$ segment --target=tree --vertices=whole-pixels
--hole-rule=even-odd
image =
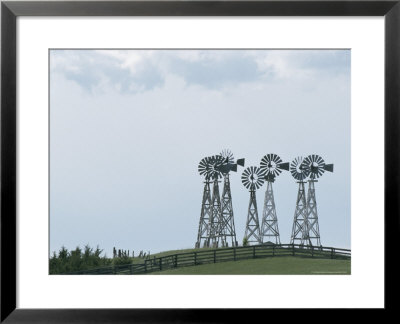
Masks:
[[[57,254],[55,251],[50,258],[49,263],[49,274],[60,274],[101,267],[107,266],[111,266],[111,260],[106,258],[106,256],[101,256],[103,251],[97,246],[95,250],[88,245],[85,245],[83,252],[79,245],[76,249],[69,252],[63,245]]]

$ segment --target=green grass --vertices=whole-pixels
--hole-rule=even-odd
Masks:
[[[151,254],[150,259],[146,263],[146,268],[149,274],[228,274],[332,274],[350,274],[351,266],[350,258],[341,254],[340,250],[335,252],[328,249],[324,251],[316,248],[312,250],[305,248],[285,245],[283,246],[268,247],[262,246],[240,247],[235,249],[225,248],[216,249],[210,248],[172,250]],[[96,273],[100,273],[130,274],[136,274],[142,274],[145,269],[144,263],[147,256],[144,258],[127,258],[127,260],[122,260],[114,259],[115,267],[101,270],[96,270]],[[117,266],[122,262],[127,262],[131,264],[143,264],[137,268],[123,265]],[[162,257],[162,264],[160,264],[160,257]],[[332,255],[336,258],[331,259]],[[229,261],[234,259],[238,261]],[[196,266],[192,265],[196,262]],[[160,268],[164,269],[160,272]]]
[[[186,249],[182,249],[165,251],[157,253],[151,255],[151,257],[162,257],[176,254],[183,253],[200,252],[206,251],[208,250],[212,251],[215,249],[209,248],[188,248]]]
[[[297,274],[302,275],[311,274],[320,275],[324,274],[329,275],[351,274],[351,260],[325,259],[308,258],[287,256],[288,257],[271,257],[259,259],[254,259],[217,263],[186,267],[161,271],[151,273],[151,275],[163,275],[168,274],[175,275],[222,274],[226,275],[249,274],[253,274],[292,275]]]

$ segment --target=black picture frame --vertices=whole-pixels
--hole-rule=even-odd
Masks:
[[[82,323],[95,322],[108,323],[147,322],[226,322],[239,316],[238,312],[249,312],[249,310],[238,310],[216,309],[210,314],[209,310],[181,309],[29,309],[16,309],[17,294],[16,289],[16,192],[17,188],[16,177],[16,141],[17,137],[16,120],[16,19],[20,16],[385,16],[385,177],[385,310],[396,308],[395,301],[388,296],[394,296],[394,290],[399,280],[395,268],[389,266],[391,255],[397,256],[396,239],[399,235],[399,209],[400,205],[399,185],[400,177],[399,173],[400,83],[400,0],[342,1],[322,0],[306,1],[267,0],[251,1],[166,1],[2,1],[1,6],[1,318],[1,322],[10,323]],[[265,316],[266,310],[252,310],[252,317]]]

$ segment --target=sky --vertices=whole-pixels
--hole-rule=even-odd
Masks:
[[[351,249],[350,180],[350,81],[351,50],[50,50],[50,253],[64,246],[71,249],[88,244],[93,247],[99,246],[110,257],[113,248],[154,253],[174,249],[193,248],[197,238],[204,179],[198,174],[197,167],[203,157],[218,154],[224,149],[230,149],[236,158],[246,158],[245,167],[258,166],[263,156],[269,153],[276,153],[287,163],[298,156],[319,155],[328,163],[334,163],[334,173],[326,172],[315,185],[322,245]],[[289,244],[298,188],[289,172],[282,172],[273,185],[281,242]],[[244,167],[230,176],[237,241],[243,242],[250,193],[241,183],[240,177]],[[260,222],[266,185],[256,192]]]

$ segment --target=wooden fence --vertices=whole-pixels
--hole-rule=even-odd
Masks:
[[[213,263],[250,259],[272,257],[292,256],[318,258],[341,259],[349,259],[351,256],[351,250],[331,247],[324,247],[304,246],[292,244],[282,244],[280,245],[259,245],[240,247],[209,249],[205,248],[194,252],[179,253],[165,256],[147,259],[141,264],[126,264],[74,272],[66,274],[88,274],[97,275],[120,274],[142,274],[169,269]]]

